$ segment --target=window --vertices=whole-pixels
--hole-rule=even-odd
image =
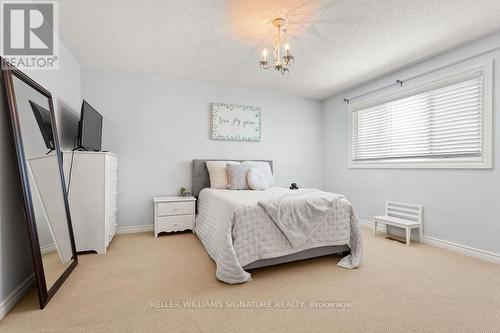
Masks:
[[[351,167],[417,167],[440,168],[491,168],[491,104],[489,100],[491,95],[491,66],[484,66],[464,73],[429,83],[388,98],[356,106],[351,109]]]

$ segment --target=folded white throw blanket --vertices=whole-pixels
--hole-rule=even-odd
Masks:
[[[327,192],[320,191],[316,189],[303,189],[298,190],[294,193],[288,193],[279,197],[259,201],[259,205],[264,209],[290,242],[294,248],[304,245],[312,234],[324,223],[332,221],[338,220],[338,214],[344,210],[335,206],[346,208],[344,204],[337,205],[340,199],[346,201],[343,195]],[[349,203],[347,213],[349,214],[350,226],[350,238],[349,245],[351,249],[351,253],[347,256],[341,259],[337,266],[351,269],[359,266],[363,257],[363,246],[361,234],[357,217],[351,205]]]
[[[292,192],[280,197],[269,199],[259,201],[259,205],[263,207],[272,219],[288,239],[294,248],[302,246],[307,240],[328,217],[335,204],[336,201],[344,197],[342,195],[311,189],[306,190],[299,190],[294,193]]]

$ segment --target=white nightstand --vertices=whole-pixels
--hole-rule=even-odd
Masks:
[[[154,234],[156,238],[160,232],[169,232],[187,230],[194,230],[195,212],[195,208],[196,198],[192,197],[168,196],[153,197],[154,209],[154,223],[155,227]]]

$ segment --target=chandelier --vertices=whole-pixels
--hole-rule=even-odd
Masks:
[[[284,56],[281,56],[282,52],[281,30],[286,21],[284,18],[277,18],[272,21],[273,26],[276,27],[276,31],[273,50],[273,63],[271,63],[267,60],[268,52],[265,48],[262,53],[262,58],[259,62],[261,68],[268,70],[273,69],[277,71],[283,75],[289,71],[289,66],[294,62],[294,58],[290,52],[290,48],[288,43],[285,39],[285,44],[283,48],[284,52]]]

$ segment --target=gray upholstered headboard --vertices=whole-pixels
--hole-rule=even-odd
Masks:
[[[202,189],[210,187],[210,182],[208,170],[206,166],[206,161],[217,161],[217,159],[194,159],[192,165],[193,174],[192,175],[192,192],[193,196],[198,197],[199,193]],[[254,161],[261,161],[270,163],[271,170],[273,170],[273,160],[251,160]],[[234,161],[243,161],[241,160],[231,160]],[[226,159],[218,159],[221,160],[228,160]]]

